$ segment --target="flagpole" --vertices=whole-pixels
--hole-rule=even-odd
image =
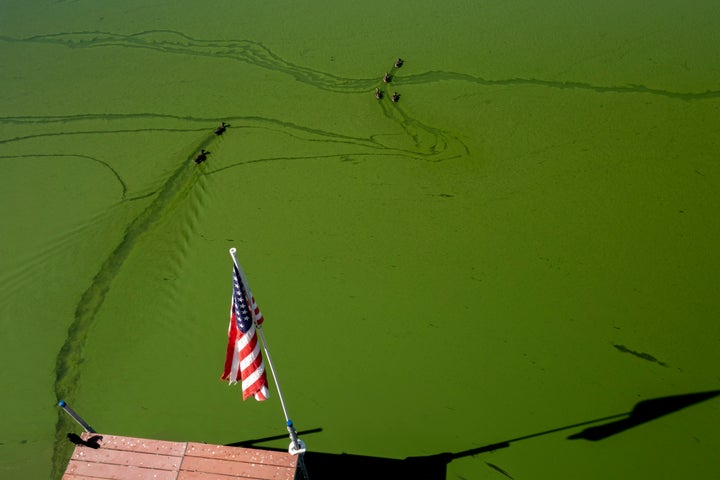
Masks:
[[[259,334],[260,339],[277,389],[279,398],[286,422],[286,427],[288,431],[291,441],[289,449],[289,453],[295,455],[299,454],[299,465],[303,472],[305,478],[309,479],[303,460],[303,455],[306,450],[305,443],[297,437],[297,433],[293,423],[289,417],[287,409],[271,356],[268,349],[262,326],[255,323],[255,314],[252,315],[256,330]],[[245,286],[249,291],[249,286],[243,270],[238,261],[236,255],[236,248],[229,248],[229,252]],[[246,300],[251,301],[251,299]]]
[[[94,429],[79,416],[63,399],[58,402],[58,406],[60,407],[69,415],[81,426],[82,426],[85,432],[92,433],[98,433]]]

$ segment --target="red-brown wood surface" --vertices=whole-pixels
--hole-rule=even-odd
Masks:
[[[284,452],[280,452],[265,450],[204,444],[189,442],[184,456],[211,458],[215,458],[252,463],[258,463],[296,468],[297,463],[297,457]]]
[[[225,446],[183,442],[175,442],[97,434],[103,438],[95,443],[100,448],[92,448],[86,445],[77,445],[62,480],[92,480],[103,479],[136,480],[152,479],[157,480],[228,480],[240,478],[262,480],[294,480],[297,463],[297,457],[287,453]],[[87,433],[82,436],[86,440],[95,436]]]

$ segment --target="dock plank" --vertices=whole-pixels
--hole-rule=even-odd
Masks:
[[[157,469],[178,471],[182,460],[182,456],[172,456],[160,454],[137,452],[126,450],[115,450],[103,448],[95,449],[76,449],[76,451],[71,458],[75,460],[96,463],[136,466]]]
[[[239,477],[234,475],[227,475],[213,474],[205,472],[192,472],[180,471],[177,480],[235,480],[239,478],[242,478],[242,480],[266,480],[261,477]]]
[[[186,457],[195,457],[214,458],[226,460],[231,460],[249,463],[257,463],[295,468],[297,467],[297,457],[288,453],[265,450],[237,447],[222,446],[189,442],[185,454]]]
[[[184,454],[187,442],[178,442],[140,438],[101,434],[102,439],[98,443],[101,447],[106,449],[123,450],[137,452],[181,456]],[[91,434],[85,433],[81,436],[85,439],[90,438],[99,434]]]
[[[87,441],[91,438],[96,448],[86,445],[76,445],[62,480],[230,480],[234,479],[255,480],[294,480],[298,459],[289,453],[191,442],[176,442],[101,434],[83,433],[82,438]]]
[[[127,465],[119,465],[70,460],[66,473],[78,476],[95,479],[122,480],[176,480],[179,471],[163,470]]]
[[[266,465],[259,463],[249,463],[237,461],[185,456],[180,471],[200,472],[211,474],[230,476],[234,476],[244,478],[251,477],[266,480],[292,480],[295,473],[295,468],[285,467],[273,465]]]

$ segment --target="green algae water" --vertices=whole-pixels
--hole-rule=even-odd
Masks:
[[[0,21],[0,358],[0,474],[1,478],[59,479],[72,449],[64,435],[81,430],[55,404],[63,398],[100,433],[225,444],[284,435],[285,428],[277,393],[268,402],[242,401],[240,389],[221,383],[231,289],[230,247],[235,247],[266,320],[264,328],[291,415],[308,447],[307,466],[312,478],[387,478],[472,479],[717,478],[720,410],[720,288],[720,163],[720,48],[713,39],[720,26],[717,2],[658,2],[649,7],[618,2],[367,2],[329,7],[321,2],[107,2],[4,1]],[[288,448],[284,439],[255,442],[257,447]],[[192,162],[202,148],[211,152],[206,163]],[[221,137],[212,133],[222,120],[231,125]]]

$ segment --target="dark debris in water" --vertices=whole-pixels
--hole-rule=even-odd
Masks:
[[[627,353],[642,359],[645,360],[656,363],[664,367],[668,367],[667,364],[659,360],[655,357],[647,353],[642,352],[638,352],[630,349],[623,345],[617,344],[612,344],[619,352]]]

